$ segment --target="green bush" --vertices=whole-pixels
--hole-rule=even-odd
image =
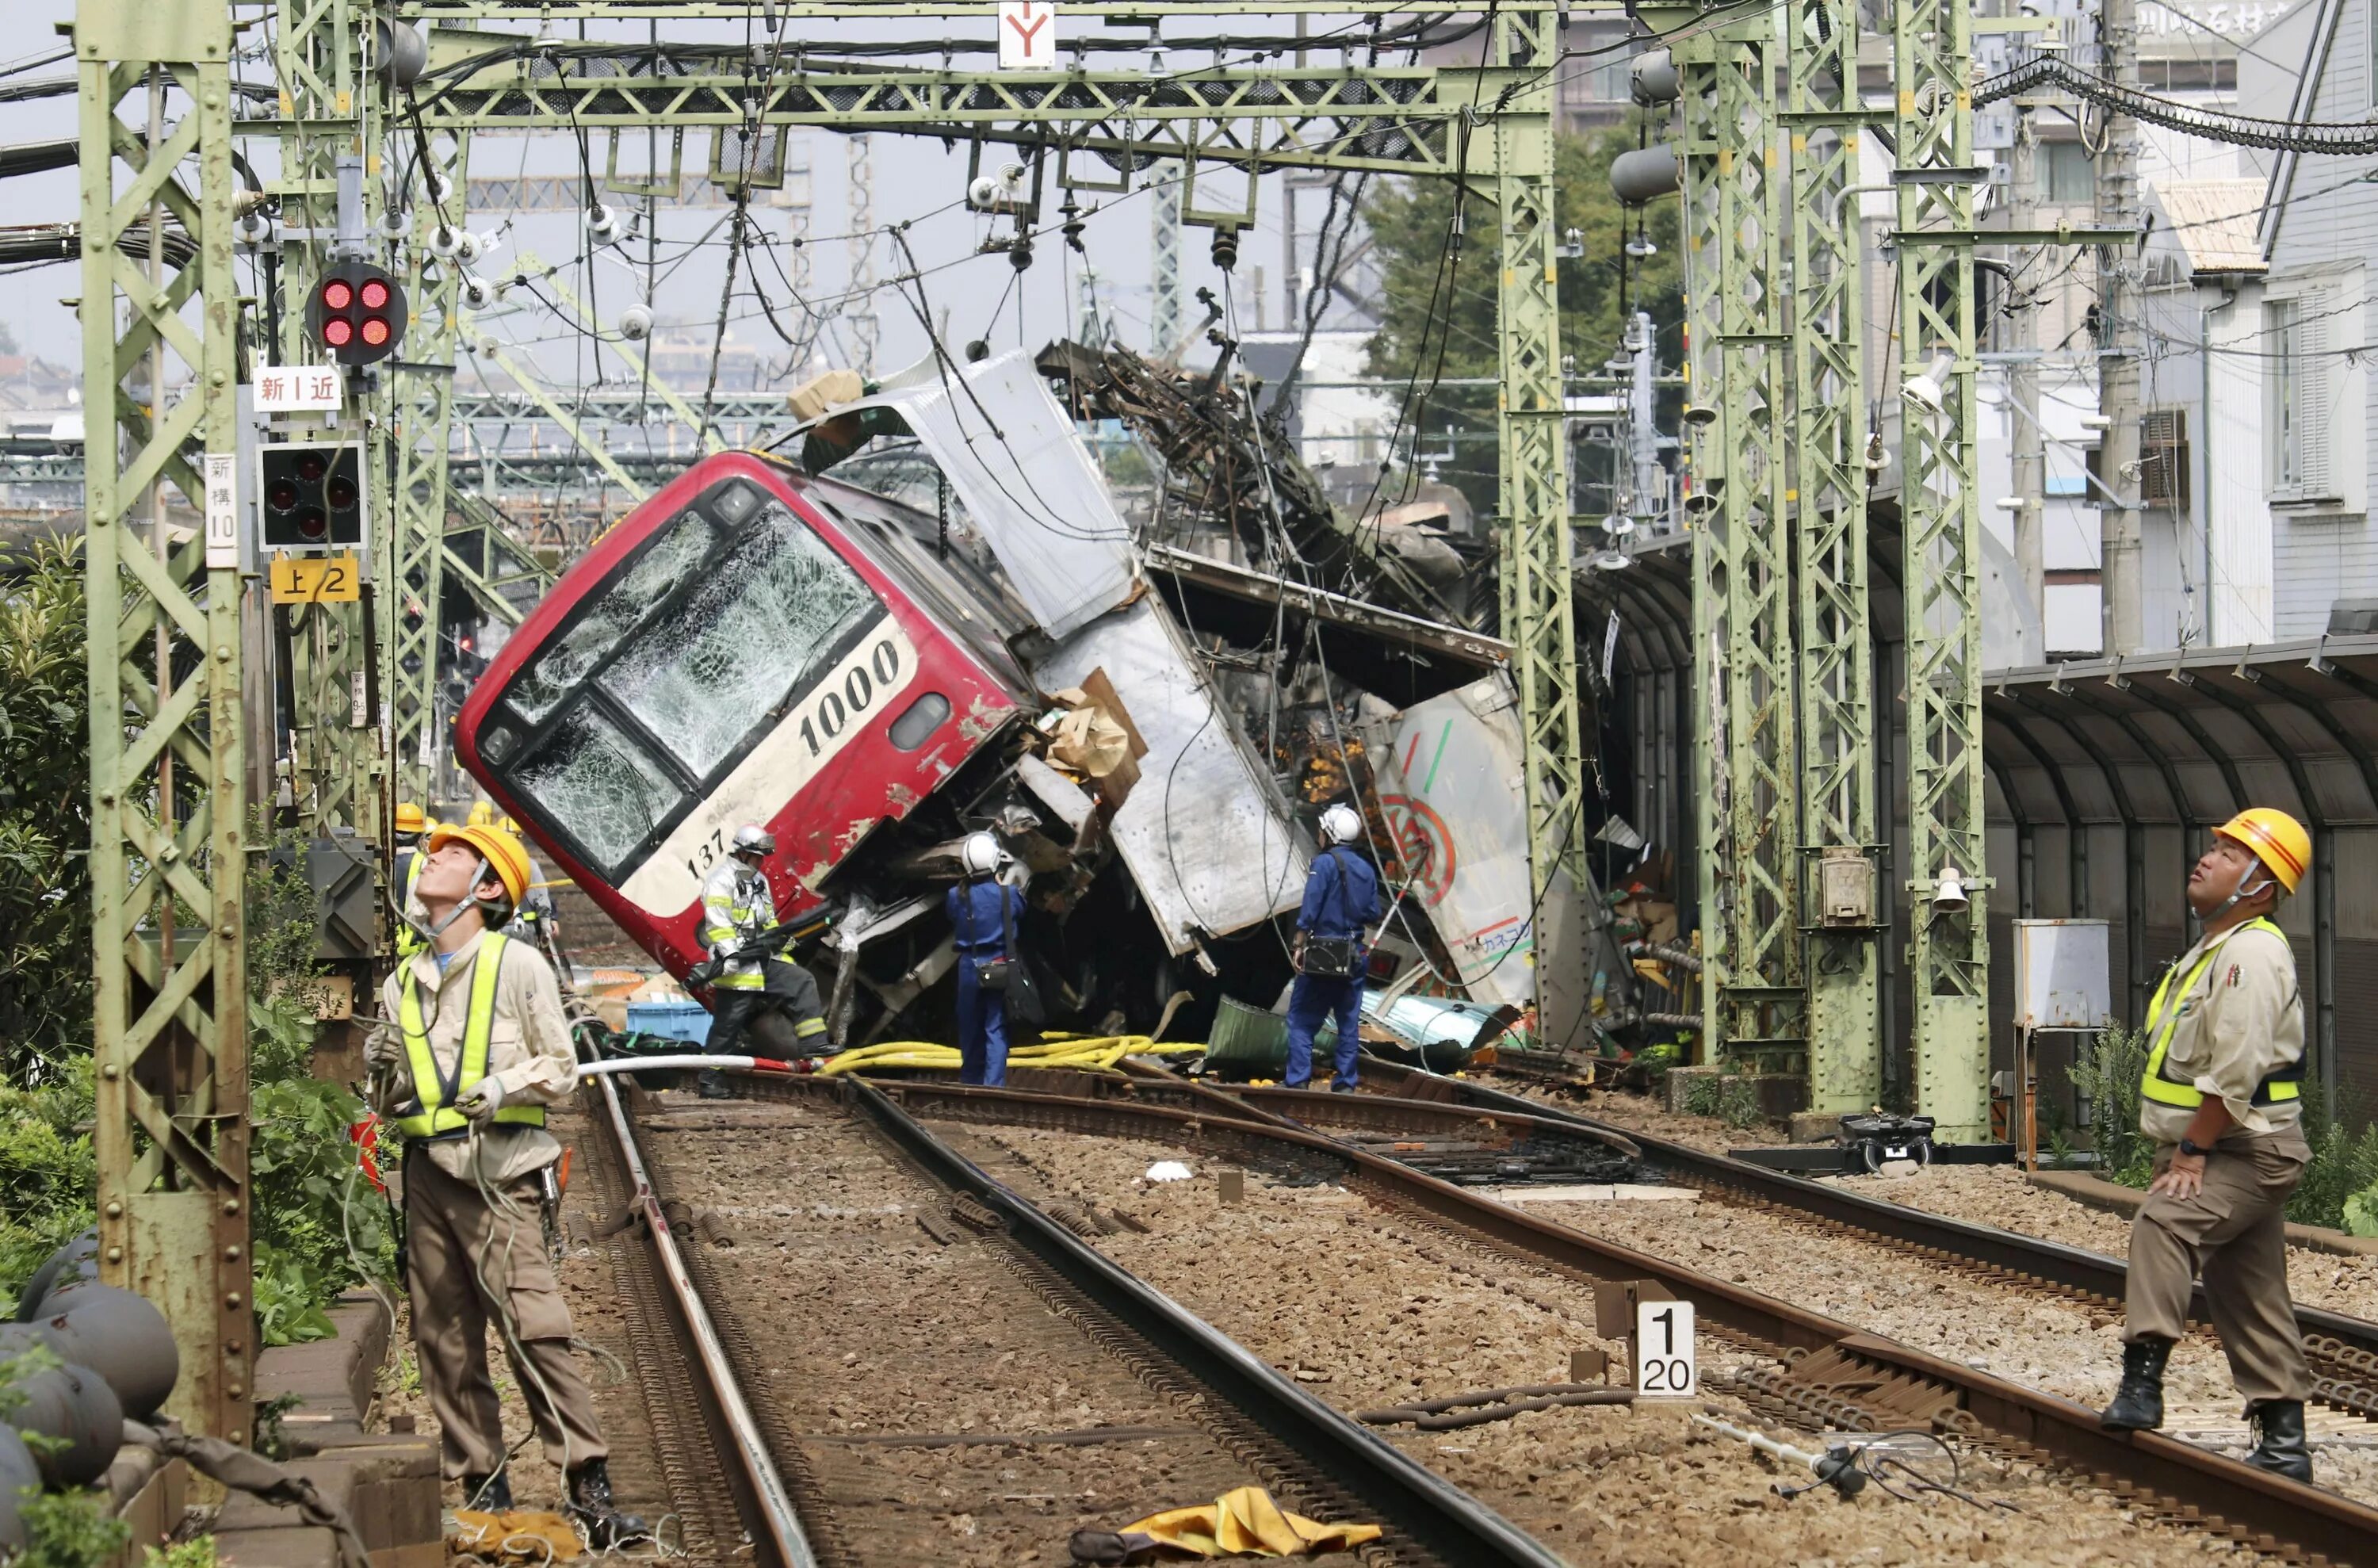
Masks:
[[[114,1516],[107,1493],[100,1491],[34,1492],[29,1488],[20,1503],[21,1517],[28,1538],[27,1547],[14,1561],[11,1568],[93,1568],[111,1560],[129,1543],[132,1529]]]
[[[96,1168],[91,1136],[93,1111],[91,1063],[88,1055],[62,1057],[35,1087],[0,1082],[0,1310],[13,1312],[17,1303],[14,1289],[58,1248],[95,1221]]]
[[[2114,1029],[2101,1036],[2085,1060],[2076,1060],[2070,1070],[2071,1080],[2092,1103],[2091,1136],[2099,1176],[2125,1186],[2144,1189],[2151,1177],[2154,1143],[2139,1131],[2140,1092],[2147,1052],[2144,1032]]]
[[[2304,1087],[2303,1131],[2312,1157],[2288,1207],[2287,1217],[2295,1223],[2345,1229],[2348,1221],[2347,1203],[2378,1185],[2378,1127],[2365,1126],[2356,1133],[2337,1118],[2319,1084],[2308,1080]]]
[[[0,587],[0,1078],[21,1086],[44,1081],[70,1055],[88,1053],[92,989],[90,938],[89,700],[81,564],[75,550],[55,543],[36,549],[30,570]]]

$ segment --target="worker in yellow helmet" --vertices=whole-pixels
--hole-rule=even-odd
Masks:
[[[2117,1396],[2100,1417],[2105,1427],[2131,1431],[2162,1425],[2162,1377],[2172,1345],[2186,1330],[2193,1282],[2201,1272],[2211,1316],[2258,1439],[2246,1462],[2307,1482],[2312,1475],[2303,1410],[2312,1384],[2288,1289],[2284,1210],[2312,1153],[2300,1128],[2305,1031],[2293,950],[2271,915],[2300,886],[2312,854],[2309,834],[2291,815],[2256,806],[2224,823],[2191,874],[2186,897],[2204,935],[2166,976],[2148,1008],[2140,1127],[2157,1147],[2149,1197],[2135,1215],[2130,1247],[2123,1371]]]
[[[419,845],[430,824],[419,803],[406,800],[396,806],[394,815],[395,857],[391,885],[396,890],[395,902],[399,916],[395,931],[395,949],[400,961],[409,957],[422,946],[420,935],[408,917],[415,881],[426,858]]]
[[[402,1177],[407,1277],[418,1364],[440,1429],[442,1473],[463,1482],[465,1506],[498,1512],[511,1508],[499,1403],[486,1363],[486,1330],[494,1320],[549,1459],[567,1478],[566,1510],[596,1550],[647,1533],[643,1523],[615,1507],[594,1401],[571,1357],[572,1327],[539,1223],[561,1149],[546,1127],[546,1107],[572,1092],[577,1067],[554,971],[534,945],[510,941],[499,930],[529,887],[529,862],[517,838],[488,824],[431,832],[414,888],[425,945],[385,982],[380,1023],[366,1045],[372,1104],[406,1136]]]
[[[508,935],[543,944],[549,938],[552,945],[550,951],[558,952],[558,935],[552,895],[542,868],[532,858],[528,891],[519,902],[512,922],[504,928]],[[501,831],[517,840],[525,842],[518,821],[507,814],[497,824]]]
[[[491,802],[483,799],[474,802],[467,815],[467,826],[474,827],[494,826],[496,820],[496,813]]]

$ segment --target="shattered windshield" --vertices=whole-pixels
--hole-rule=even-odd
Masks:
[[[579,611],[576,621],[517,678],[508,693],[509,699],[531,722],[544,718],[560,700],[575,690],[648,609],[671,594],[701,563],[714,543],[711,529],[700,512],[690,508],[661,531],[616,583]]]
[[[590,705],[581,705],[558,726],[550,739],[513,772],[513,784],[606,870],[618,866],[676,811],[682,796],[679,788],[650,753]]]
[[[617,881],[754,742],[793,699],[884,610],[859,574],[784,502],[741,478],[717,484],[663,526],[611,582],[589,596],[513,681],[482,738],[483,753],[507,773],[523,805],[570,841],[593,868]]]
[[[778,502],[763,510],[760,525],[733,545],[690,594],[651,621],[601,677],[601,685],[697,777],[706,778],[737,750],[760,717],[787,697],[835,647],[857,618],[872,609],[877,601],[855,571]]]

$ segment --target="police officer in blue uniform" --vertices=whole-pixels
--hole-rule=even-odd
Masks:
[[[967,838],[960,851],[965,878],[945,894],[945,912],[952,924],[957,955],[957,1014],[962,1084],[1004,1086],[1008,1048],[1006,1027],[1006,982],[1019,959],[1013,945],[1013,930],[1023,911],[1021,893],[999,880],[997,873],[1007,858],[991,833],[979,830]]]
[[[1362,835],[1362,820],[1351,807],[1337,803],[1324,812],[1319,826],[1324,850],[1312,863],[1299,917],[1292,956],[1299,971],[1291,989],[1288,1014],[1286,1085],[1305,1088],[1311,1080],[1313,1040],[1323,1020],[1335,1015],[1338,1029],[1332,1092],[1351,1092],[1356,1088],[1360,1022],[1370,930],[1384,919],[1379,877],[1375,868],[1350,846]]]

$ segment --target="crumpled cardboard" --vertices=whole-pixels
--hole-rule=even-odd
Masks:
[[[1102,668],[1086,677],[1081,686],[1052,693],[1052,699],[1063,708],[1050,734],[1047,761],[1084,781],[1095,781],[1098,794],[1111,806],[1119,806],[1139,778],[1137,760],[1148,750]]]
[[[787,394],[788,409],[797,420],[813,419],[836,406],[857,401],[865,395],[865,382],[858,372],[846,368],[826,371],[804,383]]]

